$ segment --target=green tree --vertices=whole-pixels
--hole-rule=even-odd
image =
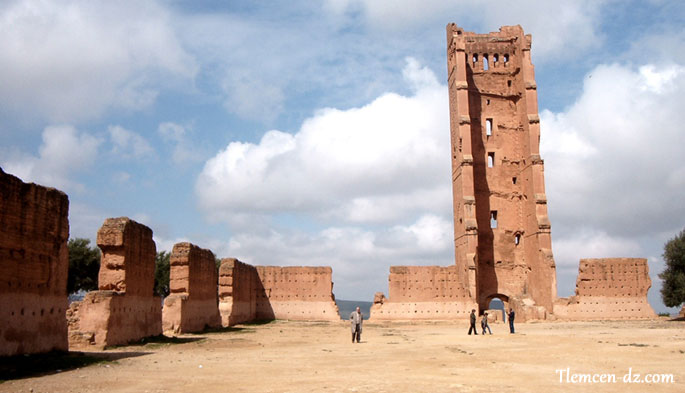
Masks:
[[[155,271],[154,294],[158,296],[165,297],[169,295],[170,291],[170,253],[165,251],[157,252],[155,263]]]
[[[665,244],[664,249],[663,257],[666,263],[666,269],[658,275],[663,281],[663,285],[661,289],[662,300],[667,307],[676,307],[685,302],[685,228],[679,234]]]
[[[82,290],[96,290],[98,286],[98,277],[101,257],[100,250],[96,247],[90,247],[90,239],[77,238],[68,240],[69,262],[69,266],[67,288],[69,294]]]

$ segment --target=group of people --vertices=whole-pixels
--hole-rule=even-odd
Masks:
[[[362,332],[363,316],[358,306],[350,315],[352,338],[352,343],[356,342],[360,344],[361,332]],[[470,316],[470,327],[468,333],[470,336],[472,332],[476,335],[478,335],[476,324],[477,317],[475,309],[472,309]],[[486,331],[487,330],[491,336],[492,332],[488,323],[488,313],[485,312],[481,321],[482,335],[485,335]],[[515,333],[514,327],[515,313],[513,309],[509,309],[507,315],[511,334]]]
[[[475,335],[479,335],[478,334],[476,326],[476,322],[477,318],[475,309],[472,309],[470,316],[470,327],[467,335],[471,335],[472,331]],[[488,313],[485,311],[481,320],[482,335],[486,334],[486,328],[490,335],[492,335],[492,332],[489,326],[488,321]],[[507,314],[511,334],[514,334],[515,332],[514,326],[515,314],[514,310],[510,308]]]

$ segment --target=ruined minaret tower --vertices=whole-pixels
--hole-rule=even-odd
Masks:
[[[544,182],[544,167],[539,151],[540,132],[535,77],[530,55],[531,35],[524,35],[521,26],[504,26],[498,32],[483,34],[466,32],[454,24],[448,24],[447,29],[448,87],[449,91],[455,245],[455,261],[463,283],[482,310],[487,308],[491,299],[497,297],[506,302],[514,299],[530,298],[551,312],[556,294],[556,271],[551,249],[551,239]]]

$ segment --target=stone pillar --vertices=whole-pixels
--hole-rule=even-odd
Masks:
[[[196,332],[201,331],[208,327],[212,328],[220,326],[220,318],[218,308],[218,274],[214,254],[209,250],[201,248],[187,242],[174,244],[170,259],[170,295],[164,300],[163,317],[163,328],[165,332],[176,333]]]
[[[161,299],[153,294],[156,247],[152,237],[151,229],[126,217],[108,218],[97,233],[97,244],[102,251],[101,265],[99,275],[99,290],[88,293],[80,304],[73,309],[77,311],[70,322],[70,340],[75,344],[84,337],[92,344],[102,346],[119,345],[151,336],[156,336],[162,334],[162,309]]]
[[[0,356],[8,356],[68,349],[66,313],[67,306],[68,242],[69,232],[68,213],[69,203],[67,195],[56,189],[22,182],[19,178],[6,173],[0,169]]]

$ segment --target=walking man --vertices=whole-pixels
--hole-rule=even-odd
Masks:
[[[352,335],[352,343],[354,343],[356,338],[356,342],[359,343],[362,330],[363,316],[358,306],[355,311],[350,314],[350,318]]]
[[[514,310],[510,308],[509,310],[508,317],[509,321],[510,333],[513,334],[515,333],[514,324],[515,314]]]
[[[488,330],[490,335],[492,335],[492,332],[489,326],[488,321],[488,314],[489,313],[485,312],[483,317],[481,321],[482,333],[482,335],[485,335],[486,331],[486,329]]]
[[[476,309],[472,309],[472,311],[470,315],[470,327],[468,333],[468,335],[471,335],[472,330],[474,334],[477,335],[478,335],[476,325],[476,320],[477,318],[475,314]]]

